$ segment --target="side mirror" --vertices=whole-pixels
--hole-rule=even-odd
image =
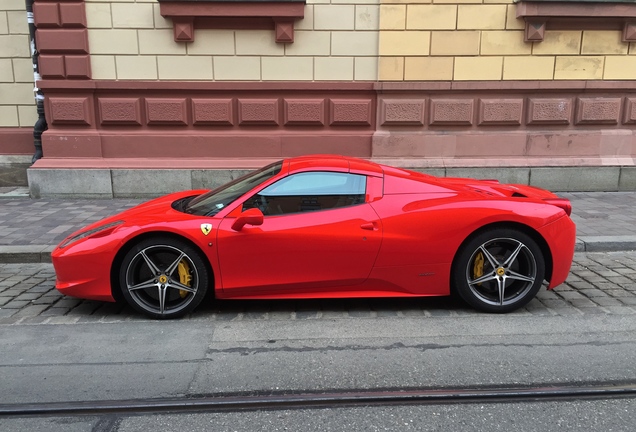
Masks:
[[[262,225],[264,216],[262,212],[257,208],[252,208],[246,210],[239,215],[231,226],[232,230],[239,231],[246,225],[253,225],[255,226]]]

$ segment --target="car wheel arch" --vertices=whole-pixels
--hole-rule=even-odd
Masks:
[[[137,244],[147,239],[155,237],[166,237],[185,242],[199,253],[203,257],[207,257],[198,245],[186,237],[170,231],[153,231],[142,233],[127,240],[117,253],[111,264],[110,274],[111,290],[111,294],[117,302],[125,302],[119,284],[119,271],[124,258],[129,251]],[[211,279],[209,282],[212,289],[208,289],[208,295],[214,296],[215,275],[212,267],[207,258],[204,261]]]
[[[452,267],[449,280],[451,279],[454,272],[454,268],[458,254],[462,251],[466,244],[472,240],[475,237],[486,231],[497,229],[510,229],[517,230],[531,237],[537,244],[541,250],[545,263],[545,277],[548,281],[552,279],[553,261],[553,257],[550,249],[546,241],[541,234],[531,227],[527,225],[517,222],[504,221],[500,222],[495,222],[482,226],[471,233],[465,238],[455,252],[452,263]],[[448,281],[453,292],[454,288],[451,280]]]

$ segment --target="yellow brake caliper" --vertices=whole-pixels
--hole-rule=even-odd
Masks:
[[[484,266],[485,260],[482,252],[480,251],[476,256],[474,261],[473,272],[473,279],[477,279],[483,276],[484,272]],[[480,284],[477,285],[481,285],[481,282]]]
[[[180,283],[186,286],[190,287],[191,285],[192,276],[190,273],[190,269],[188,265],[185,260],[181,260],[178,265],[178,271],[180,279]],[[184,299],[189,292],[184,290],[179,290],[180,297]]]

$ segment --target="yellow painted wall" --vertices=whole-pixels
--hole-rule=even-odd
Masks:
[[[621,31],[546,31],[544,41],[531,43],[524,42],[524,20],[516,18],[516,5],[510,0],[383,0],[380,6],[379,67],[379,79],[387,81],[442,80],[595,80],[636,79],[636,46],[621,41]]]
[[[0,127],[8,127],[33,126],[37,119],[33,89],[34,82],[29,46],[28,27],[26,15],[26,9],[24,0],[1,0],[0,5]]]
[[[159,3],[155,0],[86,0],[93,79],[157,80],[202,80],[211,81],[234,80],[266,81],[287,80],[339,80],[344,81],[377,80],[379,0],[308,0],[305,9],[305,18],[295,22],[295,43],[281,45],[275,42],[273,30],[225,30],[195,29],[194,43],[174,42],[171,21],[163,18],[159,12]]]

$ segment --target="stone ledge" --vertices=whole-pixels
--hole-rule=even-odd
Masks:
[[[258,166],[212,169],[190,168],[148,168],[130,167],[122,169],[104,167],[100,169],[53,167],[28,169],[30,197],[38,198],[150,198],[181,190],[215,188],[243,174],[249,170],[266,165],[266,160]],[[486,165],[454,164],[424,163],[420,160],[401,159],[393,160],[375,160],[375,161],[431,174],[442,177],[469,177],[485,179],[497,179],[505,183],[527,184],[559,192],[620,191],[636,191],[636,166],[549,166],[507,165],[500,160],[496,165]]]

